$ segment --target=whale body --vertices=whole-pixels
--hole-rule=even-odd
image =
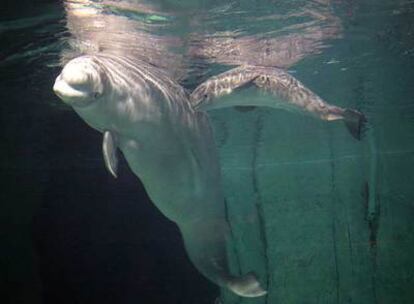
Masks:
[[[88,125],[104,134],[103,151],[106,165],[111,173],[116,177],[117,149],[121,151],[132,171],[139,177],[152,201],[165,216],[177,224],[181,232],[188,255],[195,266],[203,275],[220,286],[226,287],[238,295],[246,297],[263,296],[267,292],[262,288],[253,272],[240,277],[231,275],[228,264],[228,255],[229,227],[225,217],[224,198],[221,183],[218,157],[211,128],[206,114],[192,109],[189,98],[183,88],[160,69],[144,62],[107,54],[81,56],[68,62],[54,83],[54,91],[64,102],[71,106]]]

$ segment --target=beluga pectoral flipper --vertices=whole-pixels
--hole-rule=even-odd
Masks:
[[[197,87],[191,95],[191,100],[195,108],[199,110],[209,110],[219,108],[238,106],[265,106],[273,108],[279,108],[297,111],[312,115],[320,119],[328,121],[337,120],[343,120],[348,130],[355,139],[361,139],[361,131],[366,121],[365,115],[355,110],[343,108],[329,104],[305,86],[298,80],[284,70],[272,67],[254,66],[245,65],[233,69],[208,79]],[[245,88],[253,86],[271,96],[259,96],[251,98],[218,98],[229,94],[236,90]]]
[[[118,163],[117,150],[117,140],[116,136],[113,132],[109,131],[105,131],[103,135],[102,150],[104,158],[105,166],[112,175],[116,178],[117,178]]]

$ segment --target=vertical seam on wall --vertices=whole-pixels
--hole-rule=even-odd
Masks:
[[[265,262],[265,268],[266,276],[265,287],[268,292],[265,296],[265,303],[268,304],[269,286],[270,288],[271,277],[269,269],[268,244],[267,236],[266,231],[266,224],[265,219],[262,199],[260,194],[259,189],[257,174],[257,161],[258,149],[260,145],[262,135],[263,123],[263,115],[261,111],[258,111],[255,122],[254,126],[255,128],[253,137],[252,158],[252,181],[253,189],[255,197],[255,205],[257,212],[259,220],[259,227],[261,239],[263,246],[263,254]]]
[[[369,177],[367,191],[367,218],[369,231],[370,257],[372,265],[372,284],[374,300],[374,303],[378,303],[377,291],[376,287],[377,277],[377,237],[379,226],[380,207],[380,203],[377,196],[377,177],[378,155],[376,151],[376,144],[374,131],[370,125],[367,133],[369,148]]]
[[[237,272],[239,276],[242,274],[241,271],[241,263],[239,253],[237,249],[235,235],[233,231],[232,223],[229,215],[228,204],[226,199],[224,199],[225,214],[225,218],[229,226],[230,233],[231,239],[231,249],[233,252],[236,260],[237,268]],[[239,297],[237,301],[237,303],[240,303],[241,302],[241,298]]]
[[[236,244],[235,243],[235,235],[233,229],[232,223],[230,218],[228,208],[228,204],[226,199],[224,199],[225,214],[225,218],[229,226],[230,233],[231,239],[231,245],[232,249],[234,252],[237,264],[237,274],[240,275],[241,275],[241,264],[239,255]]]
[[[331,203],[332,221],[332,228],[331,226],[332,234],[333,250],[335,270],[336,295],[336,303],[340,303],[340,278],[338,266],[338,256],[337,252],[336,233],[336,206],[335,201],[340,199],[337,193],[336,184],[336,177],[335,172],[336,168],[335,165],[331,129],[329,129],[329,144],[330,164],[330,168],[331,172],[330,176],[331,180],[331,195],[333,199]]]

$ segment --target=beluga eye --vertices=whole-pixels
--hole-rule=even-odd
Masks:
[[[85,107],[89,105],[102,95],[103,89],[102,70],[97,62],[93,61],[92,57],[83,56],[74,59],[68,62],[63,69],[61,73],[57,78],[53,89],[58,97],[71,106],[76,107]]]

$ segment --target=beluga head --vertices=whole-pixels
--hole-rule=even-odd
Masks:
[[[53,88],[55,94],[67,104],[73,107],[86,107],[98,101],[99,98],[104,94],[105,82],[105,74],[103,70],[93,57],[87,56],[82,56],[71,60],[64,67],[62,71],[55,81]]]

